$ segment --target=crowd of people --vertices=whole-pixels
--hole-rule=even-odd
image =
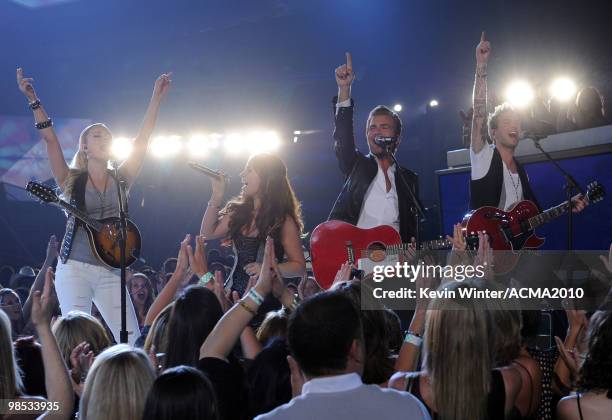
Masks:
[[[71,215],[61,245],[51,236],[41,269],[23,267],[0,288],[0,418],[101,419],[361,419],[388,418],[461,420],[508,419],[608,419],[612,410],[612,299],[602,295],[596,311],[577,310],[576,302],[567,302],[565,313],[566,333],[556,337],[556,346],[544,347],[538,342],[543,311],[510,309],[498,300],[462,299],[460,293],[418,298],[408,324],[403,326],[397,313],[379,303],[364,306],[363,297],[372,295],[368,281],[355,276],[350,263],[341,264],[331,287],[324,290],[307,271],[301,241],[303,226],[301,210],[282,160],[270,153],[251,156],[241,175],[243,187],[239,195],[224,204],[224,174],[213,177],[212,195],[205,209],[199,234],[184,236],[176,256],[165,261],[159,272],[147,267],[128,272],[127,340],[120,340],[120,275],[103,264],[89,247],[84,224]],[[402,126],[399,116],[384,105],[374,108],[368,118],[366,136],[371,154],[365,155],[356,148],[353,134],[352,57],[348,53],[346,63],[335,70],[339,96],[334,99],[334,149],[346,181],[329,217],[366,228],[384,224],[393,227],[404,242],[411,242],[417,228],[409,201],[418,195],[418,178],[412,171],[397,166],[391,156],[399,145]],[[119,205],[113,176],[121,177],[129,187],[138,175],[161,102],[170,85],[170,73],[157,78],[141,130],[135,139],[135,152],[113,174],[107,170],[112,133],[101,123],[84,129],[72,165],[67,164],[52,124],[29,80],[20,68],[16,75],[46,145],[53,175],[62,195],[84,213],[99,219],[117,214]],[[486,70],[491,46],[483,35],[478,45],[471,144],[473,208],[488,205],[505,208],[515,200],[536,199],[524,169],[513,159],[521,124],[513,110],[502,105],[487,119]],[[455,226],[448,264],[493,263],[488,236],[479,231],[477,252],[468,251],[460,225]],[[484,278],[463,280],[418,276],[416,286],[453,292],[466,288],[477,290],[495,287],[490,270]],[[233,261],[218,250],[207,250],[207,241],[221,239],[234,249]],[[588,204],[578,195],[571,206],[578,213]],[[612,246],[608,258],[601,258],[608,275],[612,275]],[[495,145],[486,145],[486,129]]]

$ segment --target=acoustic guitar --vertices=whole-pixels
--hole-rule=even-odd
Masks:
[[[33,196],[43,202],[58,206],[81,221],[84,225],[92,252],[101,262],[111,268],[120,268],[120,259],[121,255],[119,242],[120,234],[120,221],[119,217],[110,217],[98,220],[91,218],[86,214],[71,204],[59,198],[53,189],[41,183],[29,181],[25,189]],[[127,224],[126,251],[125,255],[126,267],[135,262],[139,258],[141,247],[141,236],[137,227],[131,220],[127,219]]]

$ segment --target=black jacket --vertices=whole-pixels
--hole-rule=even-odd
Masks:
[[[378,164],[375,157],[371,154],[365,155],[355,148],[353,125],[353,100],[350,107],[341,107],[336,114],[336,97],[333,101],[335,118],[334,143],[334,149],[340,169],[345,176],[345,182],[327,220],[341,220],[356,225],[358,221],[365,195],[371,183],[374,179],[378,171]],[[410,210],[411,205],[410,197],[396,173],[395,182],[398,196],[400,227],[400,236],[405,244],[415,235],[415,226],[414,219]],[[418,198],[418,177],[413,171],[399,167],[413,191]]]

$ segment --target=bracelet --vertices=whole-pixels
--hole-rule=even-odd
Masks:
[[[288,309],[290,312],[294,312],[297,308],[299,306],[300,302],[298,297],[294,295],[292,302],[288,308]]]
[[[410,332],[408,332],[404,338],[404,342],[407,343],[411,344],[417,347],[421,347],[423,340],[422,338]]]
[[[243,308],[254,316],[258,315],[257,314],[257,312],[255,310],[251,308],[241,299],[242,300],[238,300],[238,304]]]
[[[53,126],[53,123],[51,118],[48,118],[46,121],[37,123],[36,122],[35,127],[39,130],[40,130]]]
[[[29,108],[33,110],[39,109],[41,105],[41,101],[38,99],[34,100],[36,101],[30,102],[28,104]]]
[[[248,297],[250,297],[256,304],[260,305],[263,303],[264,299],[254,288],[251,288],[248,293]]]
[[[201,276],[198,284],[201,286],[205,287],[208,282],[215,276],[209,271],[210,272],[208,272]]]

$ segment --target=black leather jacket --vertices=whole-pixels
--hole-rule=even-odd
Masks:
[[[340,169],[347,178],[327,220],[341,220],[356,225],[358,221],[365,195],[371,183],[374,179],[378,171],[378,164],[375,157],[371,154],[365,155],[355,148],[353,125],[353,100],[350,107],[341,107],[336,114],[336,97],[333,101],[335,118],[334,143],[334,148]],[[400,226],[400,235],[404,243],[408,243],[415,233],[415,226],[414,219],[410,210],[411,205],[409,195],[396,175],[395,182],[398,195]],[[399,167],[413,191],[418,197],[418,176],[410,170]]]

